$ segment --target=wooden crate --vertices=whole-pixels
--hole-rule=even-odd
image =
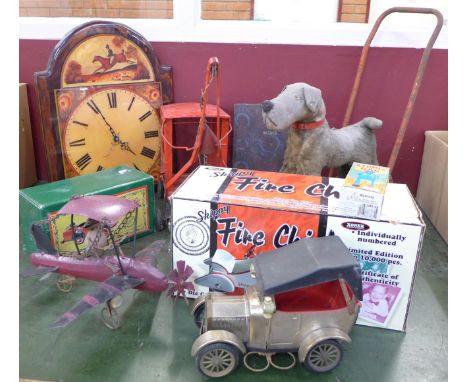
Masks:
[[[426,131],[425,136],[425,143],[420,176],[416,199],[419,204],[444,239],[448,242],[448,131]]]

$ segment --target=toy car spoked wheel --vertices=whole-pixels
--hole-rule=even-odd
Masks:
[[[102,309],[101,314],[102,319],[105,326],[112,330],[115,330],[119,328],[121,324],[121,320],[120,316],[115,308],[113,307],[111,302],[108,302],[104,308]]]
[[[334,369],[338,366],[341,361],[342,357],[342,347],[337,341],[333,340],[325,340],[313,346],[308,352],[304,361],[306,368],[312,371],[319,373],[323,373],[328,372]]]
[[[199,351],[196,356],[196,361],[199,371],[206,376],[213,378],[218,378],[226,376],[232,372],[237,368],[239,362],[240,352],[235,346],[220,342],[207,345],[200,350]]]
[[[194,317],[194,321],[197,327],[200,328],[205,314],[205,304],[202,304],[196,309],[193,315]]]
[[[67,275],[59,275],[56,282],[57,288],[62,292],[67,293],[71,291],[73,286],[73,282],[75,279],[75,277]]]

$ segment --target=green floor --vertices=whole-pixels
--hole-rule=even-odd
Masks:
[[[199,381],[206,380],[197,370],[194,362],[190,355],[190,348],[197,335],[197,329],[193,323],[188,308],[182,300],[173,305],[172,300],[162,296],[130,291],[125,294],[123,325],[118,331],[110,331],[100,322],[100,309],[89,312],[64,330],[50,330],[47,326],[68,309],[93,287],[94,283],[81,280],[76,281],[72,291],[65,295],[55,287],[55,274],[44,280],[33,279],[20,279],[19,323],[20,335],[19,371],[22,378],[50,381],[79,382],[130,381]],[[422,255],[417,273],[406,333],[361,326],[356,326],[351,333],[353,343],[346,347],[343,362],[335,371],[325,375],[313,375],[299,365],[288,371],[271,370],[258,374],[241,367],[224,381],[277,381],[286,378],[290,381],[380,381],[430,381],[439,382],[447,380],[447,246],[429,222]],[[165,272],[171,264],[166,245],[157,264]],[[138,240],[138,246],[142,248],[156,238],[167,238],[167,232]],[[29,266],[26,254],[20,251],[20,271]]]

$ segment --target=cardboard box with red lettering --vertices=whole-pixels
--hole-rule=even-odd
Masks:
[[[174,265],[179,260],[184,260],[195,270],[191,280],[209,273],[209,266],[204,262],[222,249],[237,259],[242,259],[254,245],[257,253],[273,250],[305,237],[318,237],[338,234],[361,265],[363,277],[363,301],[358,323],[404,331],[405,327],[417,262],[420,254],[425,227],[421,214],[405,184],[388,184],[379,221],[348,217],[341,213],[340,195],[343,179],[319,177],[236,169],[201,166],[171,195],[172,213],[172,251]],[[188,297],[195,297],[210,290],[196,284],[194,292],[186,292]]]

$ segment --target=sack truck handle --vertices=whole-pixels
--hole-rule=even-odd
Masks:
[[[437,23],[429,40],[423,52],[412,88],[392,150],[389,161],[387,165],[390,169],[390,173],[392,173],[408,125],[411,117],[427,63],[433,46],[441,30],[443,23],[443,17],[440,11],[432,8],[402,7],[394,7],[387,10],[381,14],[375,23],[367,39],[362,51],[352,90],[343,122],[343,127],[348,125],[354,110],[355,103],[360,86],[363,73],[365,68],[371,42],[385,17],[393,13],[433,14],[437,19]]]

